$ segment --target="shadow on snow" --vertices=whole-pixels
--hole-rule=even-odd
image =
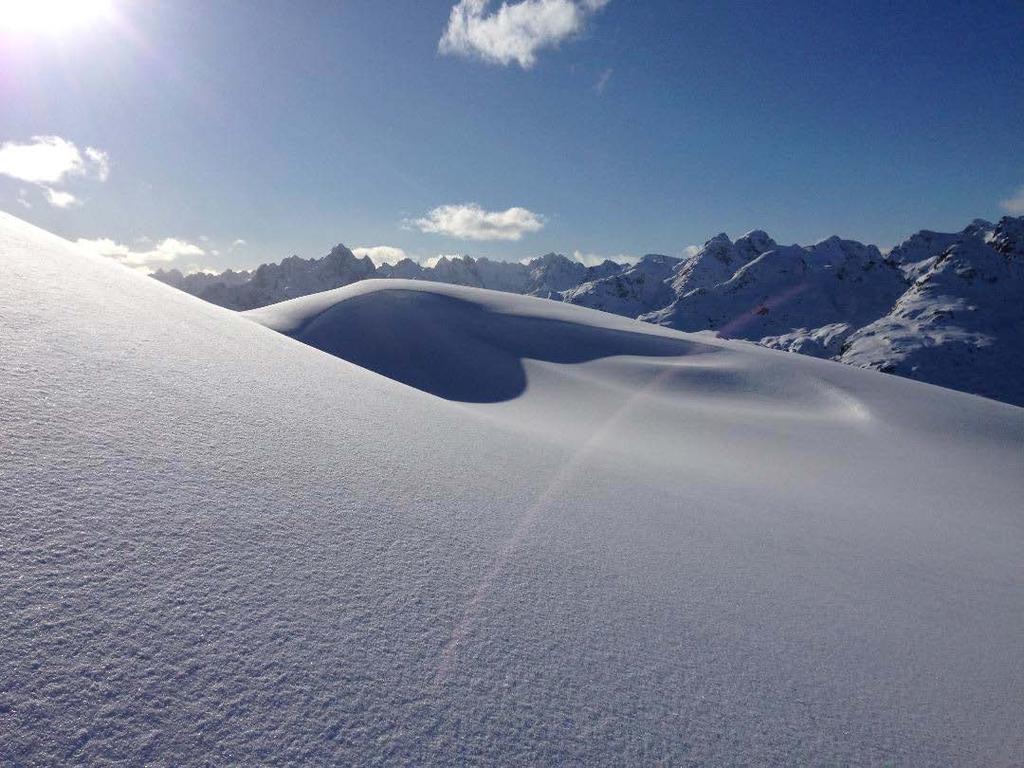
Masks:
[[[349,298],[314,317],[289,335],[311,346],[428,393],[453,401],[484,403],[506,401],[521,395],[528,385],[522,359],[561,363],[580,363],[611,356],[681,356],[712,351],[716,348],[696,342],[598,327],[566,321],[502,313],[468,300],[413,290],[387,290]]]

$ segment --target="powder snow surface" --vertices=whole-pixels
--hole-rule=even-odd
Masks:
[[[1024,513],[1024,409],[873,372],[677,331],[538,299],[418,282],[366,282],[239,316],[107,262],[80,255],[66,242],[0,213],[0,723],[0,765],[470,765],[790,765],[1009,766],[1024,763]]]

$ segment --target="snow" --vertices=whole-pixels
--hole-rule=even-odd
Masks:
[[[739,268],[731,278],[714,286],[690,291],[662,310],[643,316],[647,320],[682,330],[692,331],[713,328],[726,337],[760,340],[766,337],[791,333],[795,329],[816,329],[841,323],[857,328],[883,315],[907,287],[898,269],[884,261],[877,248],[837,238],[831,238],[810,247],[790,246],[778,247],[763,253]]]
[[[721,233],[705,243],[703,248],[680,265],[673,277],[671,283],[674,294],[680,297],[698,288],[708,288],[730,279],[740,267],[769,250],[776,248],[777,244],[764,231],[756,230],[740,238],[734,244],[725,233]],[[665,304],[648,306],[641,313],[663,308]]]
[[[657,254],[647,254],[636,263],[620,273],[601,277],[583,284],[566,292],[562,297],[565,302],[635,318],[651,306],[661,306],[672,300],[673,296],[668,282],[681,260],[674,257]]]
[[[948,246],[939,255],[913,266],[916,279],[888,313],[847,337],[838,359],[847,363],[875,368],[1024,405],[1024,331],[1024,260],[1004,255],[980,240],[968,238]],[[1024,242],[1019,234],[1015,240],[1006,238],[1005,251]],[[995,237],[1007,237],[1001,229]]]
[[[558,302],[421,281],[366,281],[239,316],[75,249],[67,242],[0,213],[0,544],[0,764],[96,764],[945,765],[1010,766],[1024,757],[1024,667],[1021,663],[1024,409],[903,379],[700,334],[690,335]]]
[[[1019,381],[1024,347],[1024,217],[1004,217],[997,225],[977,218],[959,233],[918,232],[883,256],[877,247],[832,237],[810,246],[780,246],[763,230],[753,230],[734,242],[723,232],[685,260],[650,253],[633,266],[608,261],[590,268],[553,252],[523,264],[462,257],[443,257],[427,268],[408,260],[375,268],[340,245],[321,260],[291,258],[251,272],[183,275],[175,270],[153,274],[156,278],[213,303],[235,309],[251,309],[369,279],[417,279],[549,298],[688,331],[715,330],[721,337],[745,339],[767,347],[836,360],[954,388],[1024,406],[1024,392]],[[969,277],[978,269],[963,266],[962,282],[944,280],[944,292],[919,290],[920,285],[937,279],[934,273],[957,248],[957,258],[977,261],[987,279],[979,289]],[[941,327],[930,321],[942,317]]]
[[[220,306],[243,311],[373,278],[418,279],[559,299],[562,292],[587,281],[616,274],[625,267],[609,261],[591,268],[559,254],[550,253],[523,264],[462,256],[443,256],[431,266],[422,266],[407,258],[394,265],[386,264],[375,266],[369,257],[359,257],[340,243],[321,259],[307,259],[291,256],[276,264],[265,264],[250,272],[229,270],[221,274],[193,273],[185,276],[178,270],[159,270],[152,275],[155,279]]]

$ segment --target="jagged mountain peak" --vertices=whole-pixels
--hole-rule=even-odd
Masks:
[[[857,241],[845,239],[834,236],[806,248],[809,258],[818,264],[825,264],[836,266],[848,263],[852,261],[859,262],[881,261],[883,257],[876,245],[866,245]]]
[[[694,255],[679,262],[672,278],[672,289],[677,296],[681,296],[691,291],[702,289],[729,279],[741,267],[765,252],[776,247],[776,243],[762,230],[752,230],[734,242],[724,233],[720,233],[707,241],[703,247]]]
[[[759,254],[777,247],[776,241],[768,235],[768,233],[759,229],[749,231],[738,239],[735,244],[739,247],[748,247]]]
[[[681,257],[672,256],[661,254],[646,254],[639,259],[636,266],[642,265],[653,266],[662,266],[669,265],[674,266],[683,261]]]
[[[1017,259],[1024,259],[1024,216],[1014,217],[1007,216],[1001,219],[999,223],[994,227],[990,241],[993,248],[1005,257]]]
[[[527,266],[532,268],[541,267],[548,267],[558,265],[572,265],[580,263],[564,255],[554,252],[550,252],[541,256],[535,257],[531,259],[527,262]]]
[[[990,233],[994,228],[993,222],[980,218],[976,218],[961,232],[966,236],[985,236]]]

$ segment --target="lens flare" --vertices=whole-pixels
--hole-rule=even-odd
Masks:
[[[61,36],[81,31],[101,22],[111,19],[114,13],[113,0],[0,0],[0,32],[37,36],[44,35]]]

